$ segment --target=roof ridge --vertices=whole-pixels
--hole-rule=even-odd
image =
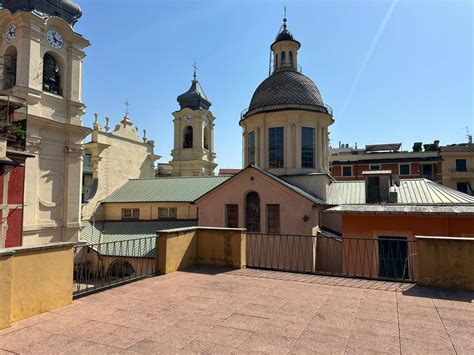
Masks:
[[[130,179],[127,181],[135,181],[154,180],[159,180],[164,179],[162,180],[171,179],[180,179],[199,178],[228,178],[228,176],[222,176],[216,175],[218,176],[163,176],[151,178],[140,178]]]

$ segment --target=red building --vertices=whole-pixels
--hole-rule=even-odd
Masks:
[[[399,175],[402,179],[417,178],[425,178],[440,183],[442,182],[442,158],[439,151],[438,140],[432,144],[424,144],[424,150],[421,143],[415,143],[413,151],[400,151],[401,143],[368,145],[363,149],[351,148],[346,146],[342,146],[332,150],[330,158],[330,167],[331,175],[338,181],[363,180],[362,171],[379,170],[389,170],[395,175]]]
[[[0,94],[0,199],[1,203],[0,214],[1,221],[0,236],[0,248],[7,247],[22,246],[22,240],[23,210],[24,200],[25,160],[32,155],[25,152],[26,136],[26,128],[27,116],[26,109],[20,100],[11,96]]]

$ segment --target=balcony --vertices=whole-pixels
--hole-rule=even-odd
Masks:
[[[0,137],[7,139],[7,148],[13,150],[20,151],[24,151],[26,147],[26,120],[22,120],[20,121],[16,121],[11,123],[7,123],[4,121],[0,121]]]
[[[450,174],[451,172],[452,177],[457,177],[461,178],[472,177],[474,176],[474,168],[468,168],[464,170],[457,170],[456,168],[453,168],[449,169]]]

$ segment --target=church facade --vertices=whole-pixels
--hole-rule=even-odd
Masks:
[[[82,140],[91,130],[82,125],[82,117],[85,107],[82,101],[82,67],[85,56],[84,49],[89,45],[89,41],[73,30],[73,25],[81,15],[81,9],[72,2],[64,2],[62,9],[47,0],[27,1],[3,0],[3,8],[0,13],[0,27],[3,32],[3,40],[0,45],[0,53],[13,59],[14,65],[10,76],[13,80],[8,94],[25,105],[28,115],[28,122],[26,134],[26,153],[34,156],[26,160],[25,169],[24,213],[23,226],[23,245],[30,245],[61,241],[77,241],[80,229],[81,186],[82,168]],[[14,120],[22,119],[20,114]]]

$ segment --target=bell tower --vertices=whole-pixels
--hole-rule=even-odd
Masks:
[[[173,112],[174,120],[174,148],[171,153],[172,157],[171,165],[172,169],[172,174],[176,176],[209,176],[214,175],[214,170],[217,165],[213,162],[216,156],[214,152],[214,122],[215,118],[209,110],[211,103],[206,96],[199,83],[196,76],[196,67],[194,64],[194,73],[191,87],[184,93],[176,98],[180,106],[180,110]]]
[[[82,140],[91,130],[82,126],[82,116],[86,110],[82,100],[82,67],[85,56],[84,50],[90,42],[73,30],[73,26],[82,14],[80,7],[71,0],[52,2],[48,0],[3,0],[3,8],[0,12],[0,29],[3,39],[0,45],[0,58],[8,58],[9,72],[3,74],[2,87],[4,93],[22,102],[27,108],[26,152],[35,156],[27,160],[25,168],[25,180],[23,236],[23,245],[33,245],[61,241],[78,241],[80,227],[80,218],[82,162]]]

